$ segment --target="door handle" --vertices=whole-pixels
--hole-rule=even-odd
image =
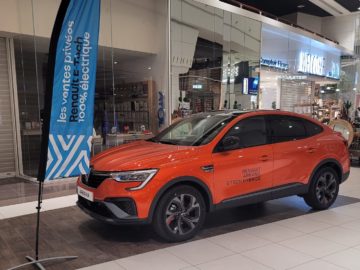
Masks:
[[[201,169],[205,172],[209,172],[209,173],[214,171],[214,165],[212,164],[207,165],[201,166]]]
[[[269,156],[267,155],[262,155],[259,159],[259,160],[264,161],[268,161],[269,160]]]
[[[310,147],[305,151],[308,153],[314,153],[316,150],[316,148],[314,147]]]

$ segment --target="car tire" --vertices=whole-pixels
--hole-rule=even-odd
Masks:
[[[180,185],[170,189],[162,196],[155,210],[153,222],[153,228],[158,235],[165,240],[171,242],[181,242],[193,238],[203,226],[206,214],[206,206],[202,194],[194,187],[184,185]]]
[[[333,168],[329,167],[324,167],[317,171],[313,177],[310,184],[308,193],[304,195],[304,199],[307,204],[311,207],[316,210],[324,210],[329,208],[335,201],[337,197],[339,190],[339,177],[337,173]]]

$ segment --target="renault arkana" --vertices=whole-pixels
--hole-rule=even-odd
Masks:
[[[337,198],[340,184],[347,179],[350,171],[350,164],[347,143],[339,133],[311,118],[293,113],[277,111],[262,111],[240,112],[222,112],[198,114],[182,120],[172,125],[151,139],[144,141],[137,141],[107,150],[95,156],[91,161],[91,172],[78,178],[77,189],[79,197],[77,205],[95,219],[116,224],[152,224],[156,232],[163,238],[169,241],[184,241],[194,236],[201,228],[208,212],[218,209],[260,202],[293,195],[298,195],[304,198],[305,203],[314,209],[321,210],[329,208]]]

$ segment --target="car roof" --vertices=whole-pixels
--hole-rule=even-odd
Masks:
[[[251,113],[255,113],[264,114],[268,113],[269,114],[274,114],[293,115],[298,115],[298,114],[286,111],[276,110],[234,110],[228,109],[230,110],[219,110],[206,112],[202,112],[191,115],[194,116],[215,115],[222,115],[227,116],[227,115],[231,116],[232,115],[237,116],[246,114]]]
[[[231,116],[236,117],[251,113],[256,115],[257,113],[260,115],[278,115],[293,116],[298,117],[309,120],[313,122],[314,122],[315,119],[305,115],[287,111],[277,110],[258,110],[260,109],[254,110],[232,110],[228,109],[230,110],[220,110],[207,112],[203,112],[191,115],[192,116],[205,116],[214,115]]]

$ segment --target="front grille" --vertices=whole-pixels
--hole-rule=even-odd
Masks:
[[[92,202],[85,199],[79,196],[78,197],[78,202],[85,208],[91,211],[92,212],[97,214],[106,218],[113,218],[114,216],[112,213],[103,203],[99,202]]]
[[[91,170],[89,174],[88,179],[86,179],[86,175],[82,175],[81,177],[82,183],[88,186],[93,188],[97,188],[105,179],[109,178],[109,175],[105,173],[102,173]]]

